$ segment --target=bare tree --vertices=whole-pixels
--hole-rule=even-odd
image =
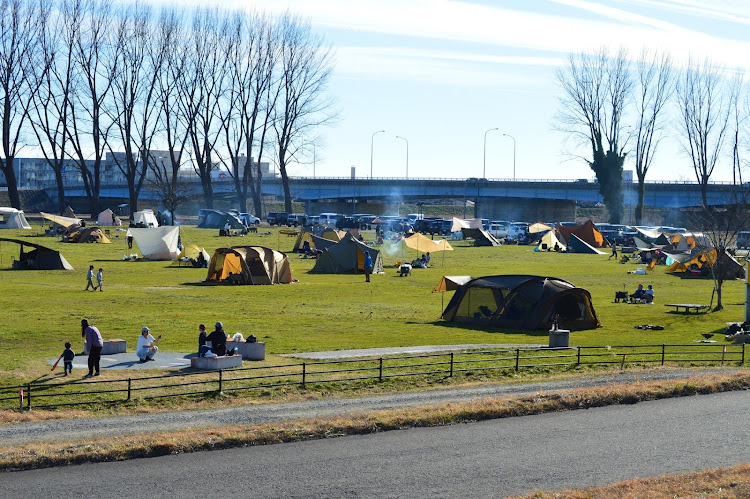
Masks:
[[[39,75],[47,71],[45,64],[50,62],[39,56],[37,47],[39,40],[39,32],[48,22],[50,6],[43,2],[35,6],[31,0],[5,0],[0,3],[0,102],[2,117],[2,148],[0,160],[0,171],[4,174],[7,185],[10,204],[17,209],[21,208],[17,180],[14,169],[14,161],[21,144],[24,128],[32,98],[36,90],[35,85],[40,84],[40,79],[31,78],[33,67]]]
[[[730,139],[732,143],[732,180],[734,185],[742,185],[742,163],[740,154],[740,150],[745,148],[742,143],[741,134],[745,127],[744,126],[747,119],[747,111],[743,109],[740,103],[742,99],[745,86],[744,75],[739,71],[731,83],[729,104],[732,129],[731,130],[732,134]],[[746,196],[739,201],[747,202]]]
[[[290,190],[287,166],[292,156],[288,154],[296,147],[301,147],[305,137],[313,132],[317,127],[328,124],[335,118],[332,102],[325,94],[328,81],[333,68],[333,49],[319,37],[312,34],[309,24],[287,13],[280,21],[281,42],[278,87],[278,99],[273,111],[274,115],[273,124],[277,159],[284,192],[285,211],[291,212],[292,197]]]
[[[158,117],[160,108],[157,97],[158,92],[157,85],[166,51],[168,47],[163,38],[156,37],[153,27],[152,12],[149,7],[137,3],[128,7],[121,13],[116,32],[117,53],[119,57],[118,68],[113,80],[112,105],[108,112],[118,131],[117,143],[125,150],[121,158],[116,155],[113,147],[114,137],[108,139],[108,146],[119,169],[127,181],[131,214],[137,210],[138,197],[146,175],[150,158],[149,151],[159,123]]]
[[[82,0],[83,21],[75,40],[74,56],[76,71],[71,89],[70,110],[70,125],[66,128],[72,149],[70,155],[80,171],[90,206],[90,213],[94,216],[99,210],[99,198],[101,186],[101,171],[108,136],[113,123],[106,120],[103,111],[103,105],[109,94],[117,67],[117,55],[111,38],[112,26],[112,10],[110,0]],[[92,158],[90,166],[87,160],[89,150]]]
[[[624,199],[622,189],[622,173],[625,156],[623,133],[625,108],[632,90],[632,83],[626,51],[622,49],[612,58],[607,49],[603,48],[599,52],[592,54],[583,53],[571,55],[566,68],[558,71],[557,79],[565,94],[561,100],[562,108],[558,118],[562,131],[590,145],[592,153],[591,159],[584,158],[596,175],[600,193],[609,212],[611,223],[620,223],[624,213]]]
[[[152,191],[157,195],[159,199],[171,216],[171,224],[174,225],[175,215],[177,208],[185,202],[189,196],[189,186],[186,180],[177,174],[179,173],[174,169],[171,161],[162,161],[155,157],[151,157],[148,163],[151,174],[147,179],[147,184]]]
[[[636,223],[640,225],[643,218],[645,191],[645,179],[662,136],[663,124],[662,114],[665,106],[669,101],[674,89],[671,57],[666,53],[660,53],[656,52],[652,55],[644,50],[636,66],[638,79],[635,102],[636,106],[635,151],[635,166],[638,183],[638,200],[635,212]]]
[[[691,59],[679,80],[677,87],[677,100],[680,112],[684,148],[691,160],[696,178],[700,186],[702,204],[705,209],[708,205],[707,196],[707,186],[721,153],[728,125],[730,109],[729,94],[725,92],[723,79],[717,66],[708,59],[701,64]]]
[[[44,63],[30,68],[38,90],[33,96],[30,122],[45,160],[54,173],[57,188],[58,212],[62,213],[65,209],[66,205],[63,175],[67,159],[66,155],[68,118],[70,111],[74,43],[81,23],[81,0],[64,0],[55,18],[40,27],[40,41],[38,49]]]

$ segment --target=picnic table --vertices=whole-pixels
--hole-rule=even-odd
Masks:
[[[684,308],[685,313],[689,313],[692,309],[697,313],[700,311],[708,309],[711,305],[703,304],[665,304],[665,306],[670,307],[675,307],[675,311],[678,312],[680,311],[680,308]]]

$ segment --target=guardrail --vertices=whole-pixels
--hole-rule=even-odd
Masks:
[[[33,382],[22,385],[0,387],[0,409],[54,408],[64,406],[121,403],[135,399],[155,399],[169,397],[186,397],[216,393],[264,389],[283,386],[349,382],[371,380],[381,381],[390,378],[431,375],[453,376],[457,373],[526,369],[561,366],[600,365],[619,365],[622,370],[626,365],[667,364],[733,364],[741,365],[745,364],[745,345],[692,344],[657,345],[589,346],[554,348],[520,348],[441,353],[361,359],[322,361],[199,372],[183,372],[158,376],[109,380],[81,380],[45,383]]]

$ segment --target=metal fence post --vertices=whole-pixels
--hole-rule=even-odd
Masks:
[[[219,369],[219,378],[218,382],[219,388],[219,393],[221,394],[223,391],[223,370],[221,369]]]
[[[27,409],[30,410],[31,408],[31,384],[28,384],[27,387],[27,391],[26,395],[27,401]]]
[[[664,366],[665,360],[665,344],[662,344],[661,361],[661,366]]]
[[[127,393],[127,399],[125,400],[131,400],[131,378],[128,378]]]
[[[520,350],[518,347],[516,350],[515,369],[517,372],[519,368],[519,364]]]
[[[581,348],[579,345],[577,348],[577,362],[576,360],[577,365],[580,365],[581,363]]]
[[[453,376],[454,366],[454,354],[452,351],[450,354],[450,372],[449,377],[451,377]]]
[[[306,385],[306,364],[307,363],[303,362],[302,367],[302,386],[305,387]]]
[[[379,381],[381,381],[382,383],[383,369],[383,357],[379,358]]]
[[[745,343],[742,344],[741,359],[741,364],[739,365],[744,365],[745,361]]]

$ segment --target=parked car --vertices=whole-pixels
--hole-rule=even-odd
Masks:
[[[266,216],[268,224],[272,226],[275,225],[282,225],[286,224],[288,215],[290,215],[286,212],[268,212]]]
[[[287,217],[286,225],[295,227],[303,225],[306,225],[307,217],[303,214],[289,214]]]
[[[342,230],[354,228],[358,228],[358,222],[352,217],[340,216],[336,222],[335,227]]]
[[[312,226],[319,225],[320,223],[320,218],[317,214],[312,216],[308,216],[305,225]]]
[[[357,224],[357,228],[361,230],[368,230],[372,229],[371,223],[377,217],[373,214],[355,214],[351,216]]]
[[[741,231],[737,233],[737,249],[746,249],[750,248],[750,232],[746,231]]]
[[[497,221],[493,221],[489,223],[488,232],[496,238],[499,239],[503,239],[507,237],[510,224],[507,222]]]
[[[319,216],[319,225],[327,225],[335,228],[337,222],[339,218],[344,216],[334,213],[321,213]]]
[[[422,219],[418,219],[413,222],[414,231],[423,233],[428,234],[442,234],[442,226],[443,218],[424,218]]]
[[[515,222],[511,223],[507,232],[506,239],[507,240],[512,242],[519,243],[526,239],[528,231],[530,224],[525,222]]]
[[[238,217],[246,226],[255,225],[260,223],[260,218],[256,217],[249,213],[239,213],[239,217]]]

